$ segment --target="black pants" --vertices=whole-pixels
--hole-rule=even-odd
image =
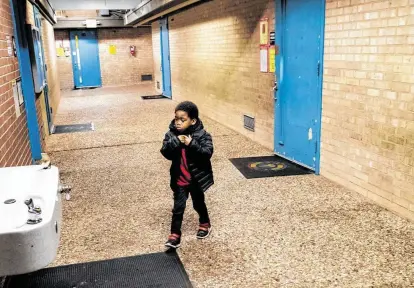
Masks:
[[[198,189],[193,186],[188,186],[186,187],[179,187],[175,189],[174,194],[174,204],[171,227],[171,234],[176,234],[181,235],[181,228],[185,209],[187,200],[190,193],[192,200],[194,209],[196,210],[199,215],[199,220],[200,224],[210,223],[208,212],[205,202],[204,192]]]

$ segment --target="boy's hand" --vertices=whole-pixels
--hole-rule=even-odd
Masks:
[[[189,146],[192,140],[192,137],[190,136],[181,135],[178,137],[181,142],[182,143],[186,145],[187,146]]]

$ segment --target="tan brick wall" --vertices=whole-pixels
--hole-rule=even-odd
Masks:
[[[70,53],[69,57],[63,56],[65,57],[57,57],[57,58],[56,64],[58,69],[58,74],[60,89],[63,90],[70,90],[74,88],[73,73],[71,53]],[[67,30],[55,30],[54,33],[55,37],[55,41],[59,41],[61,42],[66,40],[69,41],[69,31]]]
[[[101,71],[103,86],[133,85],[142,83],[141,79],[141,75],[146,74],[153,74],[154,69],[153,65],[151,28],[147,27],[141,28],[102,29],[98,30],[99,47],[101,66]],[[116,45],[116,55],[111,55],[109,52],[110,45]],[[132,56],[129,51],[131,45],[136,45],[136,56]]]
[[[34,15],[33,5],[27,0],[26,3],[26,24],[29,24],[35,26]]]
[[[31,160],[31,153],[30,149],[26,117],[24,106],[22,108],[22,113],[18,118],[16,115],[12,89],[12,82],[10,82],[20,76],[17,58],[8,56],[6,37],[13,35],[13,26],[11,16],[11,10],[9,0],[0,0],[0,167],[26,165],[30,164]]]
[[[187,10],[169,18],[172,84],[173,100],[192,100],[200,106],[201,112],[266,146],[273,149],[274,119],[272,85],[274,77],[272,73],[260,73],[259,22],[262,17],[268,17],[270,21],[269,26],[274,28],[274,0],[235,1],[224,0],[222,1],[211,1]],[[250,132],[243,128],[243,113],[256,117],[256,132]]]
[[[141,75],[146,74],[153,74],[154,66],[153,67],[152,37],[150,28],[146,27],[142,28],[99,29],[98,30],[98,36],[102,82],[103,86],[113,86],[134,85],[142,83],[141,79]],[[58,57],[57,66],[58,64],[60,79],[60,85],[62,90],[74,89],[73,79],[72,62],[71,57]],[[66,30],[55,30],[56,40],[69,40],[69,32]],[[116,45],[116,55],[109,54],[109,49],[110,45]],[[129,51],[131,45],[136,45],[136,56],[132,56]]]
[[[348,1],[327,0],[326,16],[325,64],[323,100],[322,151],[321,167],[323,175],[366,196],[376,202],[414,221],[414,0],[377,1],[346,0]]]
[[[48,125],[47,121],[45,101],[43,91],[38,97],[35,104],[36,108],[37,118],[40,138],[41,140],[41,150],[45,152],[47,137],[49,136],[48,129]]]
[[[45,57],[45,62],[47,66],[47,78],[49,90],[49,103],[52,110],[52,118],[54,118],[57,113],[61,97],[60,90],[60,78],[58,67],[58,59],[56,53],[55,39],[53,27],[47,20],[43,19],[42,24],[42,35],[43,45]]]
[[[160,34],[160,26],[158,21],[152,23],[152,43],[153,49],[154,81],[154,86],[157,91],[157,92],[162,93],[162,82],[161,65]],[[158,87],[156,86],[159,85]]]

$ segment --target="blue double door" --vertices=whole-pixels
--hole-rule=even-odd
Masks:
[[[100,64],[97,31],[93,29],[88,29],[86,30],[76,30],[70,31],[71,55],[72,59],[74,83],[75,88],[86,88],[101,87],[102,85]]]
[[[275,150],[276,154],[313,170],[317,173],[319,172],[319,149],[321,125],[321,111],[322,89],[324,25],[325,5],[325,0],[276,0],[276,43],[279,47],[279,52],[276,58],[275,109]]]

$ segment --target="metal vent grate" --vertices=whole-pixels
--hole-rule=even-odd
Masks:
[[[151,81],[153,80],[153,76],[150,74],[146,74],[148,75],[141,75],[141,81]]]
[[[255,118],[247,115],[244,115],[244,128],[245,128],[251,131],[255,131]]]

